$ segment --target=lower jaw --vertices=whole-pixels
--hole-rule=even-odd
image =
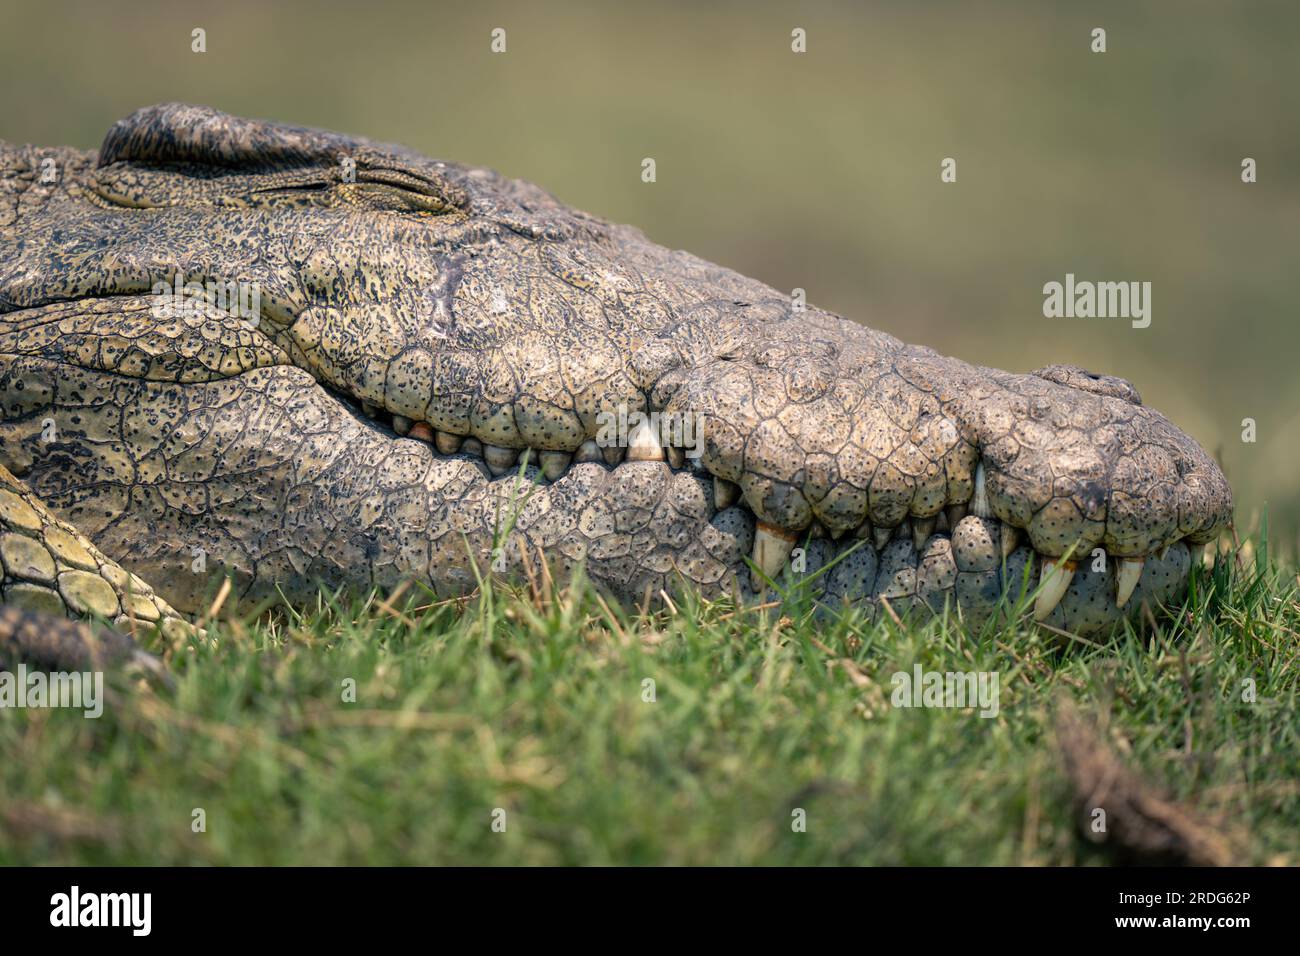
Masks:
[[[557,484],[537,486],[538,493],[563,495],[568,480],[604,485],[604,493],[587,502],[577,522],[609,531],[586,538],[547,533],[544,516],[533,521],[522,515],[494,570],[500,578],[524,580],[530,563],[545,559],[561,574],[575,572],[578,564],[601,589],[638,606],[692,589],[708,597],[725,596],[753,605],[788,599],[802,591],[826,611],[859,608],[869,616],[952,615],[968,628],[977,629],[993,618],[1017,618],[1082,637],[1100,635],[1177,599],[1185,589],[1193,559],[1189,548],[1180,541],[1149,557],[1123,608],[1117,606],[1119,563],[1098,552],[1070,562],[1073,573],[1058,601],[1042,600],[1063,563],[1021,544],[1002,556],[999,521],[966,515],[950,533],[932,533],[918,544],[911,524],[903,523],[886,542],[849,536],[837,540],[805,533],[789,541],[780,571],[763,575],[753,561],[763,550],[754,543],[766,529],[744,503],[716,509],[710,476],[672,469],[665,462],[626,462],[612,469],[595,463],[579,464]],[[660,500],[690,495],[709,504],[684,545],[673,548],[656,566],[652,548],[637,548],[637,529],[620,508],[629,498],[628,488],[661,487]],[[525,484],[507,475],[489,482],[498,500],[518,499]],[[960,540],[980,539],[989,546],[982,551],[953,547],[954,534]],[[537,479],[537,470],[525,468],[521,477]],[[524,549],[532,554],[528,563],[518,557]]]
[[[486,577],[525,583],[544,561],[556,580],[583,574],[604,592],[630,605],[657,604],[688,591],[753,606],[805,594],[831,611],[857,607],[869,616],[946,613],[975,629],[995,615],[1020,614],[1033,621],[1044,568],[1052,565],[1023,544],[1002,557],[998,520],[964,516],[949,533],[934,532],[923,538],[907,522],[884,536],[830,538],[811,532],[781,543],[781,564],[768,575],[758,573],[756,540],[767,532],[743,502],[717,508],[713,477],[658,461],[626,461],[616,466],[578,462],[556,481],[545,483],[534,467],[492,479],[468,456],[445,457],[411,443],[410,474],[385,477],[397,491],[378,492],[373,469],[351,467],[319,476],[335,493],[326,499],[299,499],[292,489],[258,483],[233,489],[232,502],[202,516],[201,524],[221,533],[198,538],[193,525],[156,526],[133,512],[101,529],[96,543],[182,611],[199,612],[209,605],[214,578],[233,575],[238,604],[315,602],[320,587],[360,592],[418,581],[441,599],[472,593]],[[1083,637],[1104,633],[1143,608],[1175,600],[1186,583],[1191,563],[1187,547],[1180,543],[1148,558],[1136,587],[1122,610],[1116,606],[1118,563],[1082,554],[1069,586],[1041,622]],[[389,439],[363,431],[340,459],[364,462]],[[164,544],[178,541],[207,548],[207,575],[195,575],[190,550]]]

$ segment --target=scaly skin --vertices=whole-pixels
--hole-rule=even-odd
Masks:
[[[153,660],[134,650],[128,634],[138,627],[158,626],[173,640],[191,631],[187,622],[147,584],[104,555],[74,528],[56,517],[4,468],[0,465],[0,559],[5,571],[4,602],[0,607],[0,667],[22,660],[42,663],[57,669],[79,670],[104,663],[133,661],[153,670]],[[120,630],[96,629],[61,618],[69,617],[107,620],[119,626]]]
[[[951,607],[978,622],[1048,558],[1083,558],[1064,599],[1038,602],[1040,619],[1085,634],[1104,630],[1148,600],[1169,600],[1183,587],[1193,551],[1229,524],[1232,498],[1222,474],[1198,444],[1141,402],[1130,384],[1060,365],[1025,376],[966,365],[814,308],[798,313],[779,291],[566,207],[532,185],[361,139],[228,116],[202,107],[167,105],[142,110],[111,128],[99,152],[0,146],[0,461],[52,511],[185,612],[198,607],[213,573],[231,574],[240,595],[308,600],[318,586],[387,587],[411,576],[448,595],[474,587],[474,564],[516,574],[524,548],[569,571],[581,562],[598,585],[626,600],[682,589],[755,597],[747,556],[775,576],[796,539],[806,539],[806,573],[848,553],[821,581],[829,599]],[[620,408],[694,415],[704,435],[698,462],[658,447],[594,448],[599,413]],[[260,311],[249,319],[209,304],[199,316],[159,317],[154,287],[181,272],[186,280],[248,283],[260,292]],[[1133,597],[1117,609],[1119,558],[1147,558]],[[35,583],[6,561],[3,600],[12,603]],[[1106,571],[1093,572],[1092,549],[1106,549]],[[520,449],[541,463],[517,474]],[[39,181],[52,158],[56,182]]]

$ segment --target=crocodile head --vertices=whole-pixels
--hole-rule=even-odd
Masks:
[[[1063,364],[1021,375],[968,365],[800,303],[760,283],[567,207],[533,185],[358,138],[238,118],[196,106],[166,105],[142,110],[111,128],[98,154],[10,147],[0,151],[0,396],[4,404],[0,460],[58,514],[184,609],[196,607],[211,571],[230,573],[242,592],[306,597],[319,584],[365,587],[415,576],[443,594],[472,588],[478,561],[509,574],[540,557],[566,569],[582,564],[602,587],[633,600],[686,586],[750,598],[781,574],[821,574],[816,583],[829,600],[954,608],[978,621],[1023,580],[1038,587],[1037,618],[1085,634],[1106,628],[1146,599],[1167,600],[1184,584],[1195,551],[1231,521],[1231,494],[1215,462],[1124,382]]]

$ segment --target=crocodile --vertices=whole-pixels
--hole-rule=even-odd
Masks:
[[[1013,604],[1046,626],[1086,637],[1180,596],[1204,550],[1232,521],[1232,493],[1214,459],[1121,379],[1057,364],[1022,375],[968,364],[888,335],[566,205],[532,184],[363,138],[234,116],[201,106],[165,104],[139,110],[111,127],[98,150],[0,145],[0,602],[23,610],[131,625],[184,620],[205,605],[214,577],[226,577],[238,599],[309,603],[325,588],[391,589],[416,580],[441,597],[471,593],[485,573],[519,577],[539,560],[634,604],[685,592],[752,602],[806,584],[824,606],[948,613],[976,626]]]

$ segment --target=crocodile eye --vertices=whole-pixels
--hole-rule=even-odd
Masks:
[[[333,184],[322,178],[310,179],[280,177],[270,182],[250,181],[249,177],[198,167],[158,167],[134,164],[116,164],[96,170],[90,188],[99,200],[118,207],[140,209],[213,206],[226,207],[261,207],[274,205],[325,206],[338,204]]]
[[[145,108],[114,125],[101,144],[92,191],[100,203],[129,208],[192,206],[256,207],[281,206],[358,207],[374,211],[432,215],[470,209],[470,200],[462,188],[425,160],[403,149],[317,130],[240,119],[206,108],[174,103]]]
[[[92,188],[100,200],[124,208],[153,208],[175,206],[273,207],[288,206],[329,208],[347,206],[380,212],[426,215],[442,215],[465,207],[466,199],[451,185],[389,168],[354,168],[345,173],[342,166],[312,167],[266,173],[247,173],[203,166],[157,166],[134,163],[119,163],[97,169]]]
[[[411,213],[444,214],[457,208],[442,196],[430,191],[419,191],[383,183],[358,181],[354,183],[341,183],[337,189],[338,198],[344,203],[375,210]]]

